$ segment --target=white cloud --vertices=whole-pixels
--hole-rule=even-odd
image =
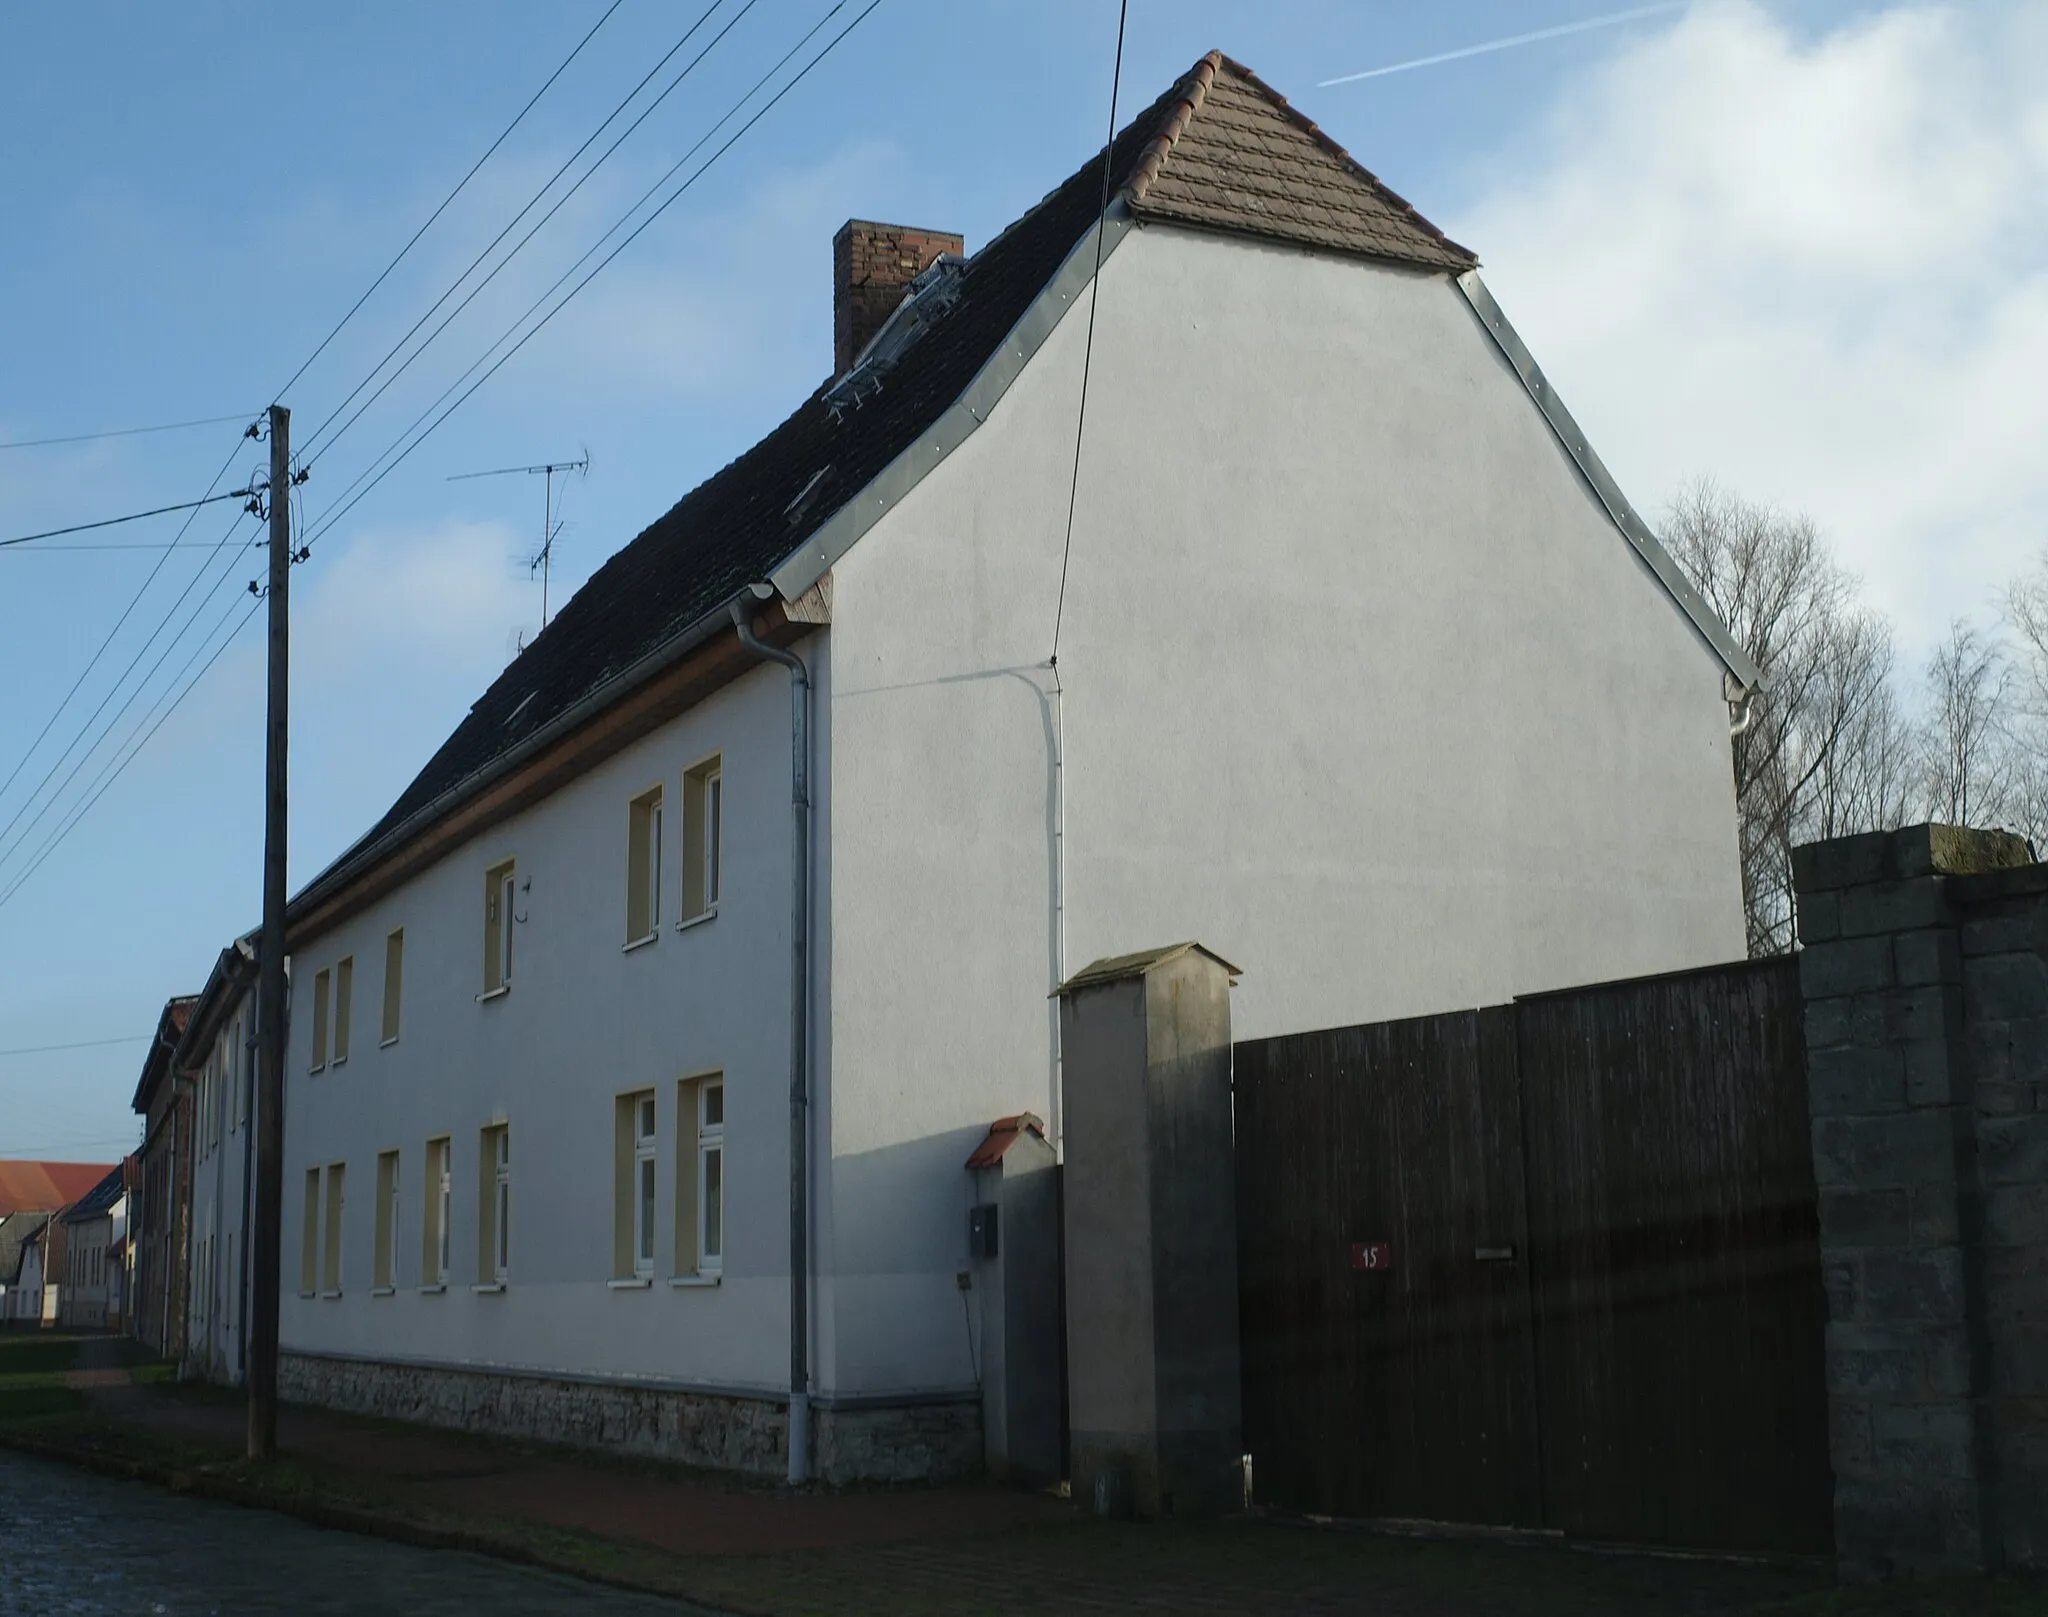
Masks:
[[[1480,196],[1451,229],[1483,253],[1489,282],[1633,498],[1652,511],[1697,472],[1815,516],[1917,652],[1954,612],[1984,612],[1993,594],[2048,537],[2048,251],[2048,18],[2039,6],[1938,4],[1892,7],[1811,39],[1796,31],[1797,6],[1714,0],[1669,30],[1610,56],[1549,113],[1534,138],[1494,158]]]

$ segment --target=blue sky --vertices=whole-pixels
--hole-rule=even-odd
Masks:
[[[1254,6],[1131,0],[1123,105],[1135,111],[1212,45],[1253,67],[1486,263],[1489,281],[1639,505],[1654,513],[1691,474],[1812,513],[1917,651],[1954,612],[1978,612],[2047,536],[2041,376],[2048,367],[2048,22],[2037,5],[1711,0],[1483,56],[1323,89],[1319,80],[1627,8],[1611,0],[1375,0]],[[591,472],[566,488],[555,597],[783,415],[830,366],[829,237],[850,214],[959,229],[978,246],[1100,145],[1116,20],[1111,0],[888,0],[856,33],[397,471],[324,535],[295,579],[292,884],[308,878],[381,812],[538,620],[539,480],[450,475],[590,452]],[[577,3],[33,8],[11,17],[1,66],[0,443],[259,409],[603,11]],[[168,995],[197,988],[219,946],[256,919],[261,836],[259,617],[0,909],[0,1051],[143,1033]],[[0,549],[0,726],[1,830],[0,895],[66,823],[256,568],[226,503],[201,512],[44,743],[29,748],[164,551]],[[406,374],[315,463],[304,506],[315,530],[361,470],[831,3],[762,0]],[[300,443],[686,27],[701,6],[627,0],[476,180],[288,395]],[[0,537],[192,498],[226,460],[237,479],[259,455],[224,426],[0,453]],[[106,1158],[131,1145],[140,1043],[0,1058],[0,1155]],[[76,544],[162,544],[180,531],[177,516],[81,536]],[[193,639],[144,642],[192,581]],[[106,696],[100,725],[143,691],[102,745],[62,753]]]

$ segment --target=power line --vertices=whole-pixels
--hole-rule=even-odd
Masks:
[[[166,551],[178,548],[178,541],[156,541],[152,542],[126,542],[59,544],[41,544],[32,548],[13,550],[6,554],[17,557],[38,556],[59,553]],[[253,546],[261,541],[250,541]]]
[[[154,1031],[137,1035],[6,1049],[0,1049],[0,1058],[39,1054],[100,1047],[144,1041],[155,1037]]]
[[[240,520],[232,523],[138,651],[37,786],[0,831],[0,839],[9,836],[86,735],[219,556]],[[23,829],[0,852],[0,865],[12,855],[50,812],[82,768],[139,697],[224,581],[225,571],[195,606],[185,625],[177,631],[98,736],[94,739]]]
[[[259,595],[243,612],[177,694],[155,714],[153,721],[145,716],[146,732],[138,725],[139,739],[131,732],[132,744],[111,771],[104,769],[90,790],[90,794],[73,814],[69,821],[41,846],[31,862],[0,894],[0,908],[10,901],[78,825],[215,664],[263,603],[264,596]],[[176,677],[182,677],[206,646],[203,640]]]
[[[27,440],[0,442],[0,451],[71,444],[123,437],[167,432],[231,421],[247,421],[253,412],[237,412],[232,414],[156,425]]]
[[[425,221],[274,396],[280,399],[297,382],[461,192],[616,11],[624,0],[614,0],[609,7]]]
[[[197,514],[196,509],[188,515],[164,555],[158,559],[106,636],[28,748],[17,761],[4,782],[0,780],[0,800],[4,796],[108,650],[169,559],[171,553],[184,538]],[[244,433],[213,476],[206,491],[209,496],[240,452],[241,443],[250,434]]]
[[[22,545],[45,539],[123,524],[177,511],[191,510],[230,499],[251,497],[253,490],[244,488],[219,494],[211,494],[199,500],[174,504],[117,517],[78,524],[53,530],[0,540],[0,548]]]
[[[787,95],[879,6],[882,0],[870,0],[864,9],[715,151],[480,376],[408,444],[404,440],[487,359],[663,185],[761,90],[850,0],[840,0],[706,132],[631,208],[460,376],[343,491],[345,502],[322,518],[308,535],[307,544],[316,543],[534,336],[591,281]],[[399,452],[371,477],[369,473],[395,451]]]
[[[301,453],[309,457],[315,452],[314,447],[324,433],[370,382],[374,380],[420,329],[464,283],[498,246],[541,200],[562,176],[604,132],[666,64],[695,34],[724,0],[712,0],[711,5],[703,12],[684,34],[654,65],[626,97],[621,100],[600,124],[569,157],[557,169],[512,218],[435,301],[377,363],[371,370],[312,433],[301,447]],[[439,333],[439,329],[445,329],[445,321],[442,328],[438,328],[398,370],[402,371]],[[360,409],[335,435],[337,440],[361,414]],[[392,378],[387,378],[384,386],[388,386],[399,372],[394,372]],[[505,262],[514,255],[508,252]],[[593,164],[590,172],[594,172],[597,165]],[[665,98],[668,91],[661,92]],[[513,254],[519,250],[515,246]],[[749,0],[750,7],[754,0]],[[608,150],[605,157],[611,154]],[[661,98],[657,98],[656,106]],[[380,386],[379,393],[384,390]],[[669,88],[675,88],[672,83]],[[583,178],[588,178],[588,172]],[[331,447],[331,442],[325,447]]]
[[[1104,238],[1109,200],[1128,0],[1121,0],[1108,125],[1108,137],[1104,150],[1100,200],[1095,230],[1094,272],[1090,281],[1089,312],[1084,350],[1068,506],[1062,555],[1062,564],[1050,662],[1057,681],[1057,657],[1076,510],[1087,397],[1092,358],[1092,349],[1104,251]]]

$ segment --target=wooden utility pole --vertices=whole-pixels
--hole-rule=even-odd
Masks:
[[[258,987],[258,1082],[251,1313],[249,1324],[247,1454],[253,1460],[270,1460],[276,1450],[286,993],[285,952],[288,709],[289,701],[288,583],[291,563],[289,409],[277,404],[270,407],[268,646],[264,861]]]

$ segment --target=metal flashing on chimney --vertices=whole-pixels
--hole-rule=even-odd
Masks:
[[[908,449],[892,461],[769,575],[784,599],[795,599],[811,586],[888,511],[985,422],[1002,397],[1093,280],[1097,262],[1097,232],[1103,232],[1100,259],[1105,263],[1134,224],[1127,204],[1119,197],[1069,252],[1061,266],[960,396]]]
[[[881,390],[885,373],[934,321],[957,303],[960,295],[960,278],[968,261],[960,254],[944,253],[912,279],[902,300],[861,350],[850,369],[825,392],[825,401],[835,420]]]

